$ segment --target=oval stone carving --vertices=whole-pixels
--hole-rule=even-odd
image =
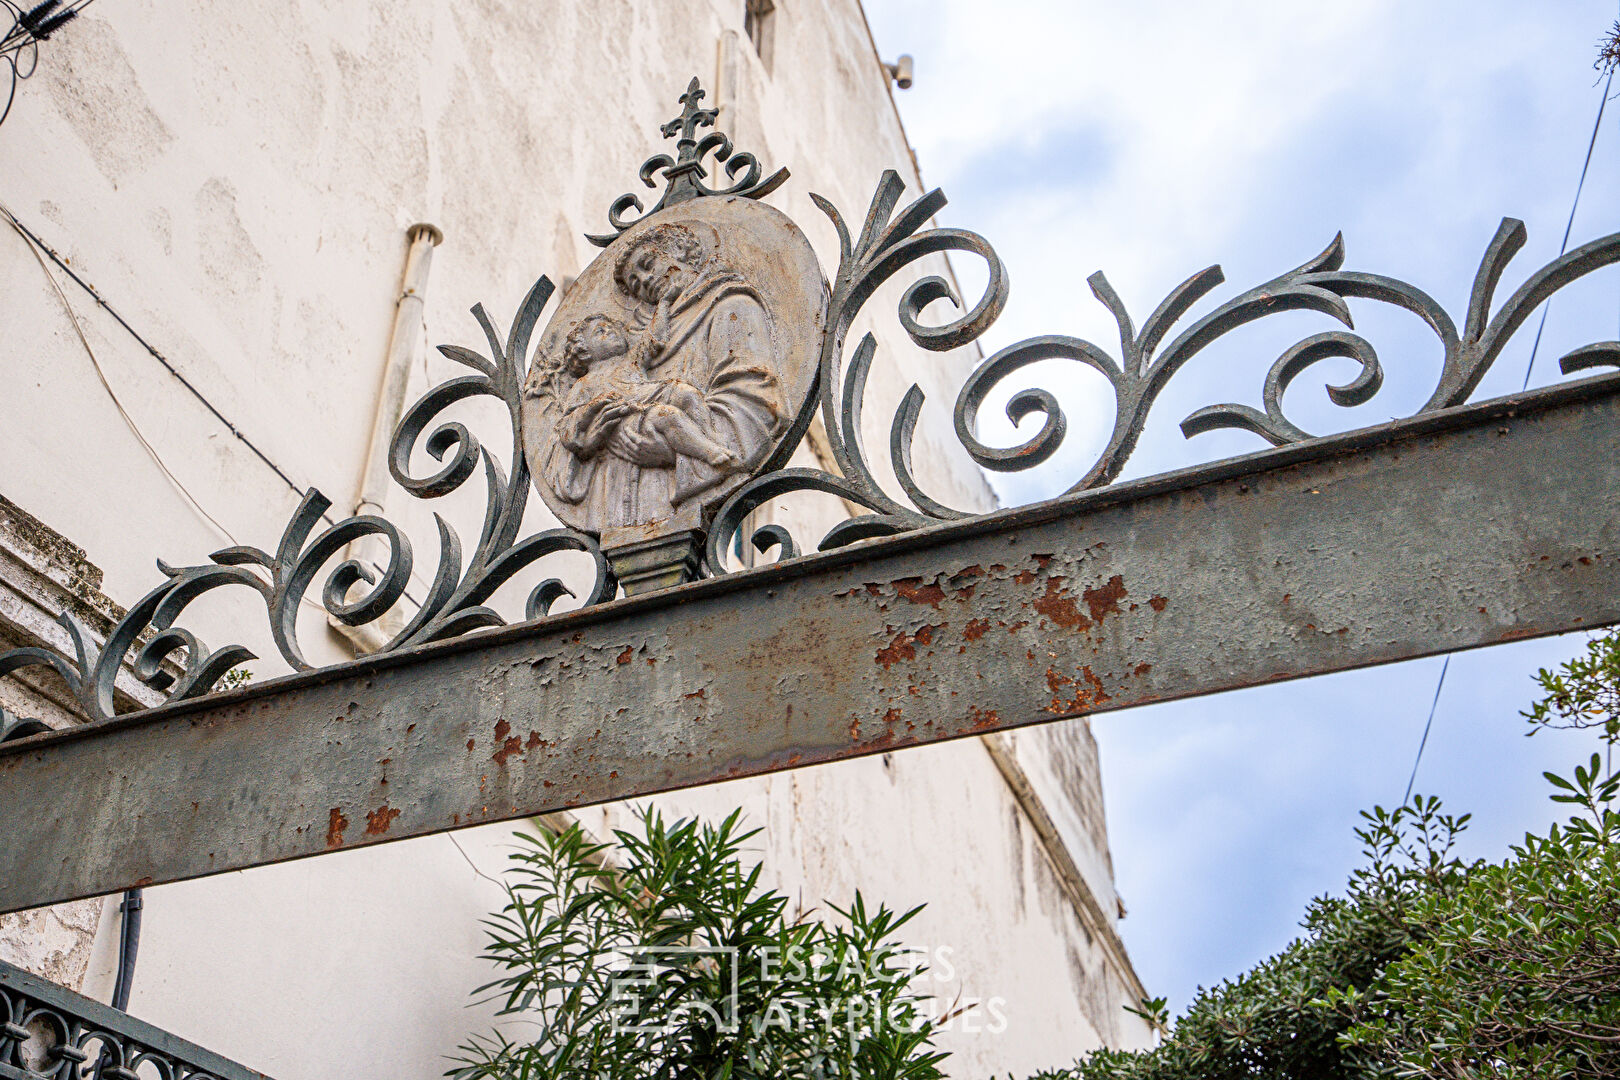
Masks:
[[[612,542],[702,527],[725,497],[772,461],[803,409],[810,407],[826,314],[827,287],[812,249],[800,230],[776,209],[748,199],[726,196],[690,200],[644,219],[617,238],[571,285],[540,339],[524,391],[523,424],[525,453],[538,491],[562,523]]]

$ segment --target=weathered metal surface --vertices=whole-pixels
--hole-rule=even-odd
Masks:
[[[0,961],[0,1080],[39,1080],[84,1076],[128,1078],[155,1076],[170,1080],[266,1080],[263,1075],[124,1013]]]
[[[440,518],[438,566],[415,612],[378,652],[402,651],[505,624],[490,599],[524,569],[558,552],[584,551],[594,558],[594,576],[582,589],[584,605],[669,586],[698,574],[725,575],[740,531],[764,503],[805,490],[838,495],[859,516],[838,523],[815,546],[827,549],[970,517],[921,490],[911,468],[912,441],[925,398],[914,384],[902,399],[890,426],[889,455],[901,494],[886,491],[875,474],[859,435],[868,373],[877,341],[869,333],[846,358],[846,336],[885,282],[918,260],[943,251],[981,258],[987,266],[984,292],[969,306],[942,277],[928,276],[911,282],[899,301],[898,318],[913,343],[934,352],[978,340],[1002,311],[1008,295],[1006,272],[991,246],[977,233],[927,226],[946,199],[931,191],[902,208],[903,185],[892,170],[881,179],[860,229],[854,233],[828,200],[812,195],[839,235],[839,262],[824,317],[811,320],[802,303],[779,308],[796,329],[789,336],[819,334],[819,359],[813,378],[791,364],[776,371],[788,397],[754,393],[759,409],[739,409],[718,387],[764,382],[757,374],[776,365],[716,347],[712,334],[702,363],[687,373],[704,391],[682,398],[693,421],[712,409],[713,431],[755,423],[771,413],[770,438],[729,439],[709,468],[726,469],[725,483],[695,488],[682,482],[673,430],[633,437],[617,427],[596,450],[563,466],[602,467],[634,484],[583,484],[581,498],[600,497],[599,512],[579,519],[551,492],[552,509],[589,531],[549,530],[519,540],[533,466],[555,461],[565,441],[543,416],[555,334],[530,368],[532,336],[553,288],[543,276],[526,295],[503,342],[481,305],[472,310],[488,342],[488,355],[457,345],[442,352],[473,371],[435,387],[404,415],[390,446],[390,472],[414,497],[439,498],[467,483],[482,464],[487,491],[484,523],[469,559],[455,530]],[[1305,338],[1275,361],[1260,392],[1264,409],[1228,402],[1199,409],[1181,422],[1188,437],[1217,428],[1243,428],[1277,445],[1300,444],[1313,438],[1283,414],[1283,395],[1292,381],[1324,358],[1351,358],[1361,366],[1355,379],[1326,389],[1344,407],[1368,402],[1382,386],[1383,368],[1371,342],[1353,332],[1351,302],[1395,305],[1428,324],[1443,350],[1437,386],[1418,415],[1462,405],[1537,305],[1581,276],[1620,261],[1620,232],[1576,248],[1532,273],[1495,311],[1495,293],[1510,259],[1524,245],[1523,223],[1505,218],[1481,260],[1461,326],[1423,289],[1389,276],[1343,270],[1344,245],[1338,236],[1314,258],[1193,318],[1193,309],[1224,279],[1217,265],[1190,276],[1152,311],[1139,330],[1122,300],[1100,272],[1087,279],[1097,299],[1111,311],[1119,328],[1118,355],[1078,337],[1048,334],[1013,344],[982,361],[955,401],[955,433],[972,461],[999,471],[1025,470],[1049,459],[1065,437],[1067,421],[1055,394],[1026,386],[1007,398],[1006,412],[1015,422],[1038,414],[1041,426],[1019,446],[991,447],[979,440],[979,413],[999,384],[1033,362],[1071,360],[1103,374],[1115,397],[1114,427],[1099,457],[1069,488],[1072,493],[1112,484],[1134,451],[1148,416],[1169,381],[1211,342],[1272,313],[1314,311],[1345,327]],[[76,623],[65,623],[73,648],[0,651],[0,678],[26,667],[50,667],[64,680],[85,715],[114,715],[112,690],[121,665],[172,702],[206,695],[232,667],[254,657],[240,644],[212,650],[176,621],[197,598],[216,589],[254,590],[264,602],[280,656],[296,671],[310,668],[297,639],[296,611],[323,572],[322,603],[332,620],[350,627],[376,623],[404,600],[414,556],[405,533],[379,515],[354,515],[316,533],[330,501],[311,489],[272,552],[248,545],[211,555],[212,564],[164,569],[169,580],[141,598],[101,644]],[[659,206],[695,221],[759,196],[785,178],[785,171],[760,182],[749,154],[730,155],[730,142],[718,132],[697,140],[696,130],[713,122],[694,79],[665,137],[678,137],[679,161],[660,154],[642,166],[645,181],[661,168],[670,186]],[[440,415],[461,399],[487,395],[505,403],[511,423],[510,475],[464,424]],[[792,226],[763,245],[802,300],[822,297],[820,272]],[[645,471],[674,471],[672,493],[686,493],[668,514],[606,513],[610,490],[649,492],[666,478]],[[783,468],[820,407],[832,469]],[[1593,342],[1559,358],[1564,373],[1620,364],[1620,341]],[[793,557],[802,547],[782,524],[767,524],[747,538],[758,550]],[[622,220],[626,196],[611,214],[621,253],[664,226]],[[548,577],[528,594],[525,617],[544,615],[567,588]],[[704,155],[748,175],[722,192],[702,185]],[[636,271],[656,278],[694,268],[681,260],[653,260]],[[361,538],[387,565],[335,560]],[[961,313],[943,324],[924,324],[922,315],[942,301]],[[443,465],[424,477],[409,471],[419,449]],[[703,431],[687,431],[688,449],[701,456]],[[685,317],[672,305],[665,322],[677,327]],[[574,286],[591,292],[591,269]]]
[[[1620,621],[1620,376],[1605,376],[929,529],[270,682],[0,747],[0,910],[10,910],[521,816],[1114,709]]]

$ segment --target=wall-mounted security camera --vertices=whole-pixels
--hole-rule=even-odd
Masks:
[[[908,54],[903,54],[892,64],[887,63],[883,65],[890,78],[894,80],[898,88],[903,90],[911,88],[913,81],[913,58]]]

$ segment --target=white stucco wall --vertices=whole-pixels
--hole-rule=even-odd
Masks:
[[[50,45],[0,135],[0,200],[58,250],[216,408],[299,486],[319,486],[344,511],[355,497],[400,279],[407,225],[426,220],[442,228],[424,311],[427,342],[480,343],[468,307],[481,300],[502,328],[537,275],[570,278],[597,253],[580,234],[605,230],[608,203],[629,189],[691,73],[720,86],[721,127],[769,168],[786,164],[794,176],[770,201],[801,224],[832,274],[837,238],[807,193],[826,195],[857,228],[882,169],[898,168],[914,198],[919,182],[856,0],[777,0],[773,70],[767,73],[741,32],[743,0],[592,4],[350,0],[269,5],[121,0],[98,5]],[[149,890],[131,1012],[284,1080],[437,1075],[458,1042],[489,1019],[464,1003],[488,971],[476,958],[511,827],[499,825]],[[769,885],[841,904],[856,888],[897,908],[929,903],[910,936],[919,945],[953,949],[963,995],[1005,998],[1005,1034],[944,1033],[954,1077],[1024,1074],[1100,1044],[1140,1045],[1129,980],[1083,922],[1007,778],[976,739],[667,796],[666,812],[720,815],[741,804],[757,826]],[[211,525],[160,470],[120,417],[43,270],[20,237],[0,226],[0,492],[87,550],[112,598],[129,603],[157,582],[153,559],[192,564],[231,542],[273,546],[298,496],[128,334],[71,284],[63,284],[107,382],[173,475],[230,536]],[[957,506],[989,508],[990,490],[950,433],[949,406],[976,353],[926,354],[908,343],[893,314],[903,283],[949,268],[932,258],[883,289],[849,339],[871,329],[880,342],[866,409],[867,445],[885,449],[894,405],[913,380],[928,393],[916,458],[931,493]],[[1018,738],[1016,757],[1101,911],[1116,911],[1095,751],[1083,721]],[[387,510],[417,541],[419,582],[431,573],[434,509],[474,539],[482,500],[476,483],[431,507],[397,494]],[[276,655],[252,598],[210,596],[186,620],[211,644],[241,639],[263,657]],[[349,655],[312,607],[302,620],[306,650],[316,663]],[[475,402],[463,415],[502,454],[507,443],[496,406]],[[415,373],[410,398],[461,369],[432,353]],[[782,518],[828,526],[843,510],[832,500],[779,511]],[[582,811],[595,830],[625,822],[623,807]],[[502,608],[515,616],[527,586],[516,582]],[[527,528],[553,524],[535,498]]]

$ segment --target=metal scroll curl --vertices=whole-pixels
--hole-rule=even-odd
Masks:
[[[946,280],[933,275],[914,282],[901,297],[898,317],[911,340],[929,351],[948,351],[977,339],[1000,315],[1009,292],[1005,267],[987,241],[973,232],[947,228],[919,229],[947,203],[943,193],[935,189],[895,213],[905,186],[896,172],[884,172],[858,236],[853,237],[842,215],[828,200],[812,193],[813,202],[830,218],[839,238],[840,260],[830,299],[828,321],[820,352],[817,390],[829,445],[840,475],[817,469],[786,469],[769,473],[739,488],[719,509],[709,530],[706,560],[711,573],[723,572],[725,554],[747,515],[770,500],[795,491],[816,491],[835,495],[875,512],[839,523],[818,545],[823,551],[865,538],[907,531],[938,520],[968,515],[933,501],[915,485],[910,466],[910,441],[924,398],[915,385],[902,402],[893,425],[890,456],[912,506],[897,500],[880,486],[868,463],[861,433],[866,382],[876,351],[876,339],[866,333],[846,365],[843,358],[848,331],[874,292],[904,267],[932,254],[957,250],[984,260],[988,274],[985,289],[973,306],[945,325],[929,326],[919,321],[923,308],[945,298],[961,307],[960,299]],[[779,558],[796,556],[799,547],[781,526],[767,526],[750,538],[762,553],[776,546]],[[812,415],[807,411],[783,444],[793,446],[804,436]]]
[[[661,174],[667,183],[657,202],[648,210],[635,193],[624,193],[609,206],[610,233],[585,235],[595,246],[606,247],[631,226],[665,208],[693,198],[729,195],[752,199],[764,198],[783,184],[790,174],[782,168],[765,178],[758,158],[751,152],[734,152],[731,138],[721,131],[711,131],[699,139],[696,135],[697,128],[714,126],[719,110],[699,107],[706,94],[695,75],[678,101],[684,106],[682,115],[660,126],[662,137],[678,139],[675,157],[663,152],[649,157],[638,170],[638,177],[646,188],[657,189],[656,177]],[[716,188],[703,183],[709,171],[702,162],[712,153],[716,163],[723,163],[729,184]],[[627,217],[633,210],[638,216]]]
[[[1219,265],[1203,269],[1176,286],[1138,328],[1123,302],[1101,271],[1087,279],[1092,292],[1114,317],[1119,331],[1118,356],[1087,340],[1063,335],[1036,336],[1006,347],[981,362],[962,386],[954,408],[955,436],[973,460],[986,469],[1013,473],[1046,462],[1064,441],[1069,425],[1055,395],[1040,386],[1012,394],[1004,410],[1014,424],[1039,414],[1040,429],[1018,445],[997,448],[979,440],[976,421],[994,389],[1020,369],[1042,360],[1063,359],[1086,365],[1106,378],[1115,397],[1114,424],[1100,455],[1066,490],[1073,493],[1113,483],[1135,450],[1149,413],[1168,382],[1189,360],[1218,339],[1249,323],[1280,312],[1312,310],[1345,327],[1304,338],[1273,362],[1261,390],[1262,409],[1235,403],[1214,404],[1191,413],[1180,425],[1185,437],[1223,428],[1247,430],[1278,446],[1316,438],[1283,414],[1282,397],[1292,381],[1321,360],[1346,357],[1360,366],[1352,380],[1325,388],[1331,402],[1344,408],[1364,404],[1381,390],[1384,370],[1373,344],[1355,332],[1349,299],[1393,305],[1419,317],[1437,336],[1445,353],[1438,385],[1417,414],[1463,405],[1532,311],[1568,283],[1620,259],[1620,232],[1573,250],[1536,271],[1493,313],[1491,306],[1506,265],[1526,241],[1523,222],[1504,218],[1476,273],[1462,330],[1430,295],[1409,283],[1383,275],[1346,271],[1342,233],[1309,261],[1238,295],[1172,333],[1196,304],[1225,280]],[[708,538],[707,563],[710,573],[725,573],[724,557],[749,514],[772,499],[797,490],[831,493],[874,512],[842,522],[819,541],[821,550],[971,515],[931,498],[915,480],[911,445],[925,395],[915,383],[904,395],[891,424],[890,460],[906,502],[878,487],[860,438],[862,400],[877,343],[868,333],[844,365],[844,336],[875,288],[901,268],[932,252],[958,250],[983,258],[990,271],[985,293],[971,309],[942,327],[922,326],[918,317],[936,299],[962,303],[941,277],[923,277],[902,295],[897,316],[910,338],[925,349],[946,350],[973,341],[996,319],[1006,301],[1007,283],[1001,262],[983,238],[960,230],[922,227],[946,202],[937,189],[894,215],[902,185],[895,172],[884,173],[859,238],[853,242],[841,216],[827,200],[812,196],[837,229],[842,253],[820,368],[821,409],[838,474],[817,469],[789,469],[759,477],[733,494],[717,513]],[[1560,358],[1563,373],[1620,364],[1620,340],[1584,346]],[[786,558],[799,554],[799,546],[783,527],[769,524],[749,538],[757,550]]]
[[[274,553],[247,545],[213,552],[210,564],[177,568],[158,563],[167,580],[134,604],[101,644],[69,613],[60,617],[75,651],[72,658],[37,646],[0,653],[0,677],[30,666],[50,667],[64,680],[84,714],[95,721],[115,715],[115,679],[127,661],[136,677],[174,702],[207,694],[232,668],[257,657],[240,644],[211,651],[195,634],[174,624],[185,608],[201,596],[228,585],[257,591],[266,608],[272,638],[283,659],[295,670],[311,669],[298,639],[297,612],[324,566],[356,540],[375,535],[387,544],[386,565],[372,566],[347,558],[326,574],[319,603],[332,618],[354,627],[379,620],[404,600],[415,558],[407,535],[386,519],[371,515],[352,516],[316,532],[332,503],[312,488],[289,520]],[[472,312],[487,338],[489,356],[461,346],[440,346],[442,354],[474,371],[436,386],[406,412],[390,444],[389,463],[394,478],[417,499],[439,498],[461,487],[482,462],[488,496],[478,544],[464,562],[461,540],[452,526],[435,513],[440,545],[438,565],[425,597],[402,628],[378,651],[386,653],[505,623],[487,601],[516,574],[550,554],[583,551],[594,559],[593,581],[582,601],[587,606],[612,598],[618,587],[595,539],[567,529],[551,529],[517,540],[531,483],[522,451],[519,417],[527,354],[536,325],[554,287],[542,276],[526,297],[503,343],[481,305]],[[463,423],[434,421],[451,405],[475,396],[492,396],[506,405],[512,426],[511,476]],[[525,605],[525,619],[543,617],[560,597],[576,595],[558,578],[547,578],[532,589]],[[410,459],[418,443],[443,466],[426,477],[410,475]]]

